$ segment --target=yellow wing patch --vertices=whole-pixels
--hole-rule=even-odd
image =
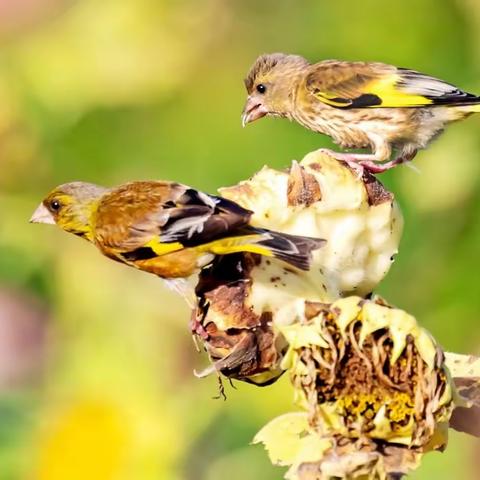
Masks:
[[[379,106],[384,107],[406,107],[430,105],[433,101],[423,96],[409,93],[398,88],[398,83],[400,80],[400,75],[391,75],[375,80],[370,84],[366,85],[364,93],[378,96],[382,102]]]
[[[339,98],[337,94],[325,92],[320,92],[316,93],[317,98],[318,98],[324,103],[334,107],[347,107],[351,105],[352,101],[348,99],[345,99]]]
[[[339,86],[337,93],[334,86],[330,91],[323,92],[318,90],[315,95],[319,100],[328,105],[339,108],[378,108],[413,107],[424,106],[433,104],[432,100],[421,95],[411,93],[398,87],[401,80],[400,74],[389,74],[356,86],[343,87]]]
[[[156,254],[160,256],[180,250],[185,247],[179,242],[167,243],[163,243],[155,238],[146,243],[144,246],[152,249]]]
[[[233,237],[229,237],[220,239],[194,247],[199,252],[207,252],[219,255],[224,255],[234,253],[247,252],[259,254],[264,256],[273,257],[273,253],[266,247],[256,243],[263,238],[261,234],[252,234]],[[179,242],[169,243],[161,243],[158,239],[153,239],[145,244],[144,246],[152,249],[156,254],[160,256],[187,248]]]
[[[251,235],[246,235],[234,237],[229,237],[221,239],[196,247],[197,250],[203,252],[209,252],[217,255],[221,255],[244,252],[256,253],[264,256],[273,257],[273,253],[266,247],[257,244],[257,242],[262,239],[262,235],[256,234]]]

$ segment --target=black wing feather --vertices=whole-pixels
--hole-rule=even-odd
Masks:
[[[186,246],[193,246],[205,243],[224,236],[239,228],[248,225],[252,212],[231,201],[224,198],[210,195],[188,188],[183,195],[175,201],[175,207],[167,208],[168,220],[162,228],[161,241],[167,243],[179,241]]]
[[[406,68],[397,68],[401,76],[401,80],[397,83],[398,87],[408,90],[413,90],[413,93],[421,95],[431,100],[434,105],[470,105],[480,103],[480,97],[476,95],[463,91],[454,85],[434,77]]]

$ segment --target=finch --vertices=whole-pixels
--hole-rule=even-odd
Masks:
[[[249,252],[279,259],[299,269],[308,270],[312,251],[322,246],[326,242],[321,239],[290,235],[254,227],[249,224],[252,212],[227,199],[207,194],[178,183],[162,181],[139,181],[125,184],[110,189],[89,183],[77,182],[60,185],[47,195],[29,220],[34,223],[56,224],[62,229],[85,239],[92,243],[107,257],[166,279],[186,278],[210,263],[216,255],[223,255],[241,252]]]
[[[277,53],[263,55],[257,58],[245,80],[248,97],[243,111],[242,120],[244,126],[264,116],[278,116],[294,120],[309,129],[330,136],[335,143],[346,149],[369,149],[371,153],[342,153],[325,150],[328,154],[349,164],[354,168],[364,168],[373,173],[383,172],[399,164],[412,160],[419,149],[426,148],[432,140],[441,134],[448,123],[463,119],[480,110],[480,97],[463,91],[445,81],[411,70],[381,63],[355,62],[328,60],[312,64],[301,56]]]

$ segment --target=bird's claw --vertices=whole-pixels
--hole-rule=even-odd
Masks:
[[[326,155],[332,158],[339,159],[339,155],[343,155],[342,154],[333,150],[325,148],[322,148],[317,151],[321,154]]]
[[[356,178],[359,179],[363,177],[365,169],[364,165],[360,162],[359,162],[352,160],[342,160],[353,172],[354,173]]]
[[[390,161],[383,163],[378,163],[371,161],[363,161],[359,162],[368,172],[372,174],[385,172],[399,165],[407,163],[415,156],[413,155],[410,156],[400,157]]]
[[[365,171],[371,174],[376,174],[385,172],[401,164],[407,163],[413,159],[417,151],[415,151],[408,155],[405,155],[390,161],[383,163],[375,160],[369,155],[336,152],[332,150],[321,148],[319,152],[330,157],[343,162],[354,172],[357,178],[362,178]]]
[[[362,178],[364,172],[364,168],[362,164],[356,158],[353,154],[337,152],[326,148],[321,148],[323,149],[319,149],[319,153],[326,155],[334,159],[342,162],[346,164],[354,173],[356,178]]]

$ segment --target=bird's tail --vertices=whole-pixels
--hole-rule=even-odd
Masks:
[[[474,113],[480,113],[480,103],[478,104],[473,104],[468,106],[467,109],[469,112]]]
[[[309,270],[311,261],[311,253],[325,244],[326,240],[322,239],[292,235],[248,226],[239,230],[235,231],[235,234],[229,237],[224,237],[202,245],[195,247],[199,252],[208,252],[218,255],[224,255],[243,252],[248,252],[257,254],[268,257],[275,257],[296,267],[303,270]]]
[[[457,110],[468,114],[469,113],[480,113],[480,98],[478,98],[478,103],[474,103],[462,105],[456,105]]]
[[[253,232],[261,234],[261,238],[257,243],[258,246],[264,247],[269,251],[271,255],[297,268],[304,270],[309,270],[312,257],[312,251],[317,250],[325,244],[327,240],[316,238],[293,235],[261,229],[252,228]]]

